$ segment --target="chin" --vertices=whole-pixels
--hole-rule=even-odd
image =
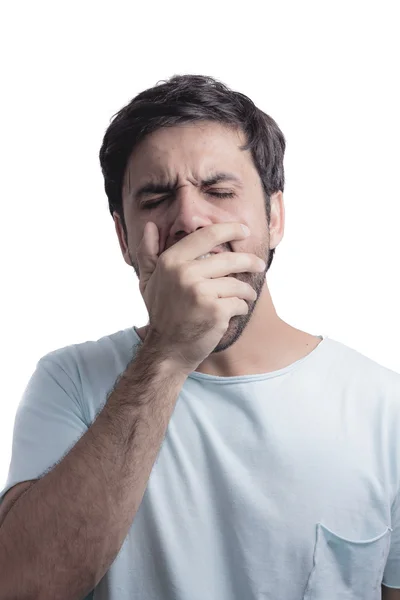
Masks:
[[[243,333],[249,322],[253,311],[254,310],[255,302],[251,306],[249,312],[245,315],[237,315],[231,318],[228,328],[223,336],[220,341],[214,349],[212,353],[218,353],[226,350],[235,344],[239,339]]]

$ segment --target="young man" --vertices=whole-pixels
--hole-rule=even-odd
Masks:
[[[117,600],[132,598],[173,600],[274,598],[316,600],[350,597],[400,599],[400,376],[327,336],[315,336],[290,326],[277,315],[265,277],[284,232],[284,136],[275,122],[248,99],[209,77],[181,75],[140,94],[118,113],[105,134],[100,156],[110,208],[124,260],[134,268],[149,315],[149,324],[141,328],[132,327],[97,340],[52,351],[40,360],[17,414],[11,467],[4,493],[18,484],[30,486],[14,507],[3,508],[4,521],[0,534],[0,560],[8,574],[23,564],[27,579],[7,574],[4,590],[36,589],[42,598],[79,599],[92,590],[91,598]]]

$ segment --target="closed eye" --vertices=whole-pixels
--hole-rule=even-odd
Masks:
[[[209,191],[211,192],[207,192],[208,194],[222,198],[230,198],[234,196],[234,193],[230,192],[213,192]],[[142,209],[150,209],[155,207],[165,200],[167,198],[161,198],[161,199],[155,202],[150,203],[146,203],[141,206]]]

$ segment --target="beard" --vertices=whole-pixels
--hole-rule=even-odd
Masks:
[[[257,298],[253,301],[245,300],[249,308],[248,313],[243,315],[235,315],[230,319],[228,328],[217,345],[211,353],[214,354],[221,352],[228,349],[239,339],[250,321],[264,287],[266,274],[266,270],[260,273],[252,273],[248,272],[242,273],[230,274],[229,277],[234,277],[239,280],[250,284],[256,292]],[[267,255],[264,259],[267,265],[268,263],[268,252]]]
[[[233,273],[226,276],[232,277],[249,284],[256,291],[257,297],[254,301],[245,300],[250,309],[246,315],[235,315],[230,319],[228,328],[217,345],[211,353],[212,355],[228,349],[240,338],[243,332],[250,321],[264,287],[266,275],[268,268],[266,268],[263,272],[254,272]],[[269,240],[267,240],[267,245],[252,252],[265,261],[268,266],[270,253]],[[138,263],[133,258],[129,251],[132,266],[139,280],[140,280],[140,273]],[[229,248],[225,251],[231,251]]]

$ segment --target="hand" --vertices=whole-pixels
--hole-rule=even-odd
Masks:
[[[140,276],[139,288],[149,313],[149,328],[146,338],[147,343],[155,344],[159,350],[176,364],[177,369],[189,375],[216,347],[229,327],[232,316],[246,314],[249,310],[248,302],[254,301],[258,296],[250,284],[226,275],[243,272],[260,272],[266,269],[265,262],[252,253],[223,252],[201,260],[195,260],[227,241],[246,239],[247,235],[239,223],[222,223],[203,227],[182,239],[159,256],[159,234],[157,226],[152,222],[147,222],[143,237],[137,251]]]

